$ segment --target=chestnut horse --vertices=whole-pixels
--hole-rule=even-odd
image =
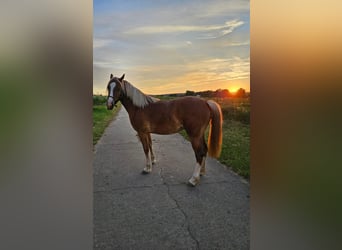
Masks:
[[[129,116],[132,127],[136,130],[143,147],[146,158],[146,165],[142,173],[145,174],[152,172],[152,166],[155,162],[155,157],[152,150],[152,142],[150,133],[161,134],[170,134],[178,132],[183,129],[188,133],[197,162],[192,176],[188,182],[192,187],[199,183],[200,175],[205,175],[205,162],[207,154],[212,157],[218,158],[221,152],[222,136],[222,114],[220,106],[215,102],[211,100],[207,101],[197,97],[184,97],[168,101],[162,101],[144,94],[138,89],[124,79],[125,73],[120,78],[115,77],[111,74],[107,87],[108,92],[107,109],[112,110],[116,103],[120,101],[127,111]],[[208,148],[204,138],[204,133],[210,121],[210,126],[208,142]]]

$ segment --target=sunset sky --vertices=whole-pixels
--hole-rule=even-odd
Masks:
[[[206,90],[227,89],[234,91],[241,87],[250,91],[250,28],[249,1],[239,0],[210,1],[206,0],[196,1],[151,1],[116,1],[94,0],[93,63],[93,94],[106,94],[105,90],[111,73],[115,76],[120,76],[125,72],[127,80],[147,94],[183,93],[187,90],[198,91]]]

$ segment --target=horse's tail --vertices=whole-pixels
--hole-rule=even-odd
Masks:
[[[218,158],[220,156],[222,143],[222,112],[220,106],[215,102],[211,100],[210,99],[207,103],[211,111],[211,117],[209,134],[208,141],[208,153],[210,157]]]

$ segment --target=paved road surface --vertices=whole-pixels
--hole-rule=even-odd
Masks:
[[[207,173],[198,186],[194,188],[186,185],[187,181],[191,177],[195,163],[195,158],[190,143],[183,139],[179,134],[169,135],[152,135],[153,146],[157,160],[150,175],[141,175],[145,162],[142,146],[129,122],[126,110],[122,108],[115,119],[109,126],[95,148],[94,161],[94,249],[236,249],[249,249],[249,184],[233,173],[215,160],[207,158]]]

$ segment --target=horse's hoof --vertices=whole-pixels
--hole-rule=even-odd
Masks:
[[[145,170],[144,170],[140,173],[144,175],[151,173],[149,172]]]
[[[189,178],[188,184],[189,186],[194,187],[199,183],[199,178],[195,178],[193,176],[190,180]]]
[[[190,187],[195,187],[195,185],[189,181],[188,181],[187,185]]]

